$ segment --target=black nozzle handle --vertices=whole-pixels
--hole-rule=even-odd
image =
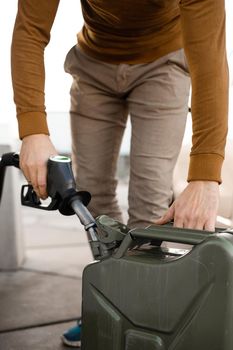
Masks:
[[[48,166],[47,183],[47,191],[49,196],[53,199],[57,199],[59,203],[59,207],[58,208],[61,214],[66,215],[73,215],[74,212],[71,206],[71,199],[78,196],[84,205],[87,206],[91,199],[90,193],[86,191],[79,191],[76,187],[76,185],[71,165],[71,160],[69,157],[57,155],[49,158],[47,168]]]
[[[15,167],[20,168],[19,161],[19,153],[12,152],[3,154],[0,160],[0,167],[14,166]]]
[[[6,169],[7,166],[14,166],[18,168],[20,167],[19,164],[19,155],[18,153],[10,152],[12,153],[7,153],[2,155],[0,158],[0,203],[1,201],[3,191],[4,181]]]

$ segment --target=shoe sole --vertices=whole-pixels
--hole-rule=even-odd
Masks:
[[[71,341],[67,340],[64,336],[61,336],[62,342],[66,345],[70,347],[77,348],[81,348],[81,341]]]

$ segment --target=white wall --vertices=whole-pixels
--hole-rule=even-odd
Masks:
[[[46,103],[48,113],[52,111],[54,116],[54,112],[67,112],[69,109],[69,90],[71,79],[68,75],[64,73],[63,64],[65,56],[70,47],[76,43],[76,34],[80,29],[82,25],[82,18],[79,0],[69,0],[69,7],[65,0],[61,0],[56,18],[52,30],[51,41],[46,50],[45,56],[46,64]],[[7,2],[0,2],[0,47],[1,53],[0,78],[0,89],[1,93],[0,106],[0,124],[7,124],[13,135],[18,136],[17,129],[17,124],[15,116],[15,107],[13,101],[13,97],[11,81],[10,62],[10,49],[12,33],[17,9],[17,0],[11,0]],[[51,118],[52,129],[54,123],[53,118]],[[0,138],[3,136],[0,129]]]
[[[48,118],[53,140],[56,146],[62,151],[68,148],[70,143],[68,114],[69,106],[69,91],[71,80],[70,76],[63,72],[63,63],[67,52],[76,41],[76,34],[82,26],[82,18],[79,0],[61,0],[56,18],[52,30],[51,41],[46,50],[46,99],[47,111],[49,116]],[[12,132],[17,138],[17,123],[15,117],[15,107],[13,101],[11,82],[10,65],[10,50],[11,38],[17,7],[17,0],[0,1],[0,49],[1,53],[0,76],[0,90],[1,94],[0,103],[0,124],[4,123],[10,126]],[[227,38],[230,69],[233,73],[233,6],[232,0],[226,0],[227,18],[227,26],[228,34]],[[231,92],[230,107],[230,120],[229,137],[233,138],[233,92]],[[122,153],[128,152],[129,146],[129,128],[124,141]],[[190,140],[190,134],[191,130],[190,125],[188,126],[185,140]],[[233,75],[231,73],[231,83],[233,91]],[[63,136],[59,136],[62,130]],[[2,134],[0,129],[0,139]],[[66,131],[64,136],[64,129]]]

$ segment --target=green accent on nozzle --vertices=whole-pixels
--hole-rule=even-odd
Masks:
[[[60,155],[54,155],[56,156],[52,156],[51,155],[50,160],[58,162],[62,162],[66,163],[71,162],[71,159],[68,157]]]

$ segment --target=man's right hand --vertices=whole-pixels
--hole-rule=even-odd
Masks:
[[[34,135],[30,135],[23,138],[20,153],[20,167],[28,181],[33,187],[38,196],[43,199],[46,199],[48,195],[46,190],[47,184],[46,185],[47,171],[47,162],[50,156],[56,155],[57,152],[48,135],[42,134],[36,134]]]

